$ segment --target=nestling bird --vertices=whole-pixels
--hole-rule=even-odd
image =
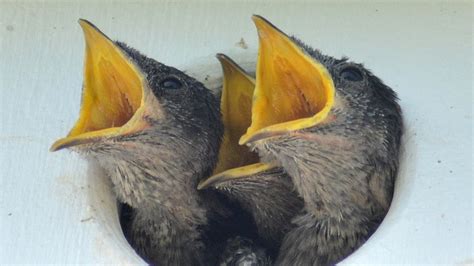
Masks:
[[[217,54],[223,69],[223,88],[221,106],[224,115],[223,119],[225,126],[224,142],[228,142],[232,148],[226,148],[227,153],[224,158],[238,157],[232,160],[234,168],[228,167],[218,167],[213,176],[199,183],[198,189],[213,188],[240,204],[243,208],[251,214],[256,226],[258,235],[264,243],[270,255],[277,253],[283,237],[292,227],[291,220],[303,208],[303,202],[294,191],[290,178],[281,167],[269,164],[260,163],[257,157],[244,146],[239,146],[238,141],[250,125],[251,121],[252,96],[254,91],[255,80],[231,59],[225,55]],[[219,160],[220,163],[226,160]]]
[[[354,63],[345,58],[339,59],[324,55],[295,38],[288,36],[260,16],[253,16],[259,36],[259,51],[256,74],[256,85],[253,97],[251,125],[240,140],[240,144],[247,144],[259,153],[261,162],[282,167],[291,178],[297,192],[304,202],[303,212],[292,219],[293,228],[285,235],[276,261],[276,265],[324,265],[336,263],[351,253],[371,235],[383,219],[391,202],[398,163],[400,141],[402,133],[402,117],[395,92],[360,64]],[[272,185],[268,183],[261,191],[271,189]]]
[[[208,182],[213,180],[217,177],[222,175],[227,176],[232,173],[240,175],[243,174],[255,173],[266,170],[273,170],[273,166],[260,163],[257,154],[250,151],[248,147],[239,145],[238,141],[250,124],[252,97],[254,86],[254,81],[239,67],[229,58],[222,54],[217,54],[223,70],[223,81],[220,106],[222,114],[222,120],[224,127],[224,131],[222,143],[219,152],[219,159],[216,167],[213,172],[213,177],[207,179]],[[268,250],[259,245],[259,239],[256,239],[254,230],[248,230],[249,226],[239,231],[240,235],[227,240],[226,246],[219,258],[219,265],[223,266],[227,265],[231,266],[238,265],[262,265],[260,266],[270,265],[271,261]],[[245,209],[247,206],[241,202],[236,198],[231,197],[231,201],[237,199],[238,204]],[[202,189],[206,184],[200,183],[197,189]],[[257,230],[260,231],[260,224],[256,222]]]
[[[112,41],[89,22],[80,19],[86,42],[86,49],[83,94],[79,118],[67,137],[57,141],[51,146],[52,151],[69,148],[99,163],[106,171],[111,180],[118,200],[131,206],[133,213],[130,232],[131,243],[149,263],[164,265],[208,265],[217,255],[208,253],[205,233],[215,221],[225,222],[226,210],[212,193],[199,193],[196,188],[199,181],[212,173],[217,160],[223,128],[221,123],[218,99],[199,82],[180,71],[151,59],[122,43]]]

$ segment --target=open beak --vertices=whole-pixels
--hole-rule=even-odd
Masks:
[[[77,121],[66,137],[58,140],[51,146],[50,150],[54,151],[73,146],[95,142],[105,138],[132,133],[143,129],[148,126],[141,118],[143,113],[147,87],[144,76],[138,68],[117,45],[92,24],[85,20],[78,20],[84,33],[86,48],[85,53],[84,76],[82,99],[79,117]]]
[[[257,61],[256,80],[256,85],[253,97],[251,125],[240,139],[239,143],[244,144],[262,139],[289,133],[289,132],[315,126],[326,119],[334,102],[335,89],[333,81],[327,69],[320,63],[306,53],[288,36],[262,17],[254,15],[252,18],[257,28],[259,39],[259,52]]]
[[[223,84],[221,100],[221,106],[222,118],[224,126],[224,133],[222,142],[219,153],[218,162],[212,176],[198,184],[198,189],[203,189],[215,184],[231,179],[243,178],[271,168],[270,165],[259,163],[259,158],[257,154],[252,152],[247,147],[238,144],[239,139],[245,132],[250,125],[251,121],[251,117],[252,99],[254,91],[255,83],[254,79],[250,76],[230,58],[222,54],[218,54],[217,57],[221,64],[223,71]]]
[[[224,132],[222,142],[220,147],[218,161],[214,174],[222,172],[229,169],[253,163],[258,161],[258,155],[252,152],[246,147],[238,144],[239,139],[250,125],[251,119],[251,113],[252,97],[255,85],[254,79],[250,76],[230,58],[223,54],[217,54],[217,57],[221,64],[223,72],[223,85],[221,99],[221,104],[222,120],[224,127]]]

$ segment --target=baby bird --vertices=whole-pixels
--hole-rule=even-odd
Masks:
[[[324,265],[336,263],[351,253],[371,235],[380,223],[388,210],[392,198],[395,178],[398,170],[400,139],[402,134],[402,117],[395,93],[378,78],[361,65],[349,61],[345,58],[339,59],[324,55],[295,38],[289,37],[262,17],[252,16],[259,34],[259,51],[256,74],[256,84],[252,109],[252,124],[240,140],[240,144],[245,144],[257,150],[263,162],[280,165],[290,177],[298,194],[304,201],[304,212],[293,218],[294,227],[285,235],[276,264],[281,265]]]
[[[69,148],[100,164],[111,179],[118,200],[132,207],[133,212],[130,231],[130,242],[149,263],[161,265],[210,265],[219,256],[208,251],[205,232],[216,229],[210,227],[218,222],[225,223],[226,215],[225,207],[210,193],[199,193],[196,188],[199,181],[211,174],[216,164],[223,130],[220,115],[218,99],[199,82],[180,71],[151,59],[122,43],[112,41],[88,21],[80,20],[86,42],[84,80],[81,109],[77,122],[66,137],[55,142],[51,147],[52,151]]]
[[[246,146],[239,146],[238,141],[250,125],[251,118],[252,98],[256,81],[231,59],[223,54],[217,54],[223,69],[223,88],[221,106],[224,114],[224,124],[229,124],[225,128],[228,138],[224,137],[224,142],[228,141],[230,147],[224,150],[229,151],[235,150],[227,154],[225,158],[239,157],[241,162],[234,164],[234,168],[227,167],[218,169],[213,176],[199,183],[198,189],[212,188],[226,196],[230,199],[239,203],[242,208],[251,214],[259,236],[264,243],[269,255],[273,257],[277,253],[283,237],[291,229],[291,219],[303,208],[303,203],[294,190],[290,178],[281,167],[269,164],[260,163],[256,154],[251,153]]]
[[[251,124],[239,142],[248,146],[259,153],[260,163],[281,170],[274,172],[264,169],[247,175],[237,172],[223,173],[201,182],[200,187],[212,186],[246,204],[255,219],[280,207],[279,213],[287,214],[284,220],[291,221],[285,232],[276,261],[276,265],[328,265],[336,263],[351,253],[371,235],[380,223],[388,210],[392,197],[394,183],[398,168],[399,149],[402,132],[402,117],[395,92],[360,64],[324,55],[293,37],[289,37],[262,17],[253,16],[259,35],[259,53],[257,61],[256,80],[252,106]],[[290,196],[293,186],[304,203],[303,210],[289,214],[281,209],[281,199],[293,199],[298,197]],[[259,181],[258,190],[254,184]]]

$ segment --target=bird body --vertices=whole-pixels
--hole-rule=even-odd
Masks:
[[[227,163],[227,167],[215,167],[214,175],[200,182],[197,189],[213,188],[238,204],[252,216],[260,239],[264,242],[269,254],[275,256],[278,250],[284,235],[292,228],[291,219],[303,208],[303,203],[293,189],[293,185],[290,178],[281,167],[275,165],[261,163],[255,155],[248,150],[246,146],[241,145],[239,149],[222,146],[221,149],[234,150],[233,155],[241,159],[233,160],[234,164]],[[220,53],[218,57],[223,68],[223,82],[222,103],[229,102],[221,107],[228,116],[224,121],[225,130],[230,132],[224,134],[229,136],[227,145],[239,147],[238,143],[239,139],[250,125],[251,121],[252,95],[254,91],[255,80],[231,59]],[[232,101],[228,100],[230,94]]]
[[[285,219],[290,221],[281,243],[276,261],[276,265],[323,265],[334,264],[348,255],[368,239],[378,226],[388,210],[392,198],[394,182],[397,171],[400,140],[402,133],[402,118],[395,93],[362,65],[351,62],[347,58],[339,59],[324,55],[296,38],[288,36],[260,16],[253,16],[260,42],[252,107],[251,124],[238,143],[248,146],[259,154],[260,162],[280,169],[292,184],[281,185],[281,174],[270,174],[266,179],[256,178],[260,173],[253,173],[252,179],[244,175],[230,177],[223,174],[200,183],[219,189],[245,203],[254,217],[260,217],[269,210],[287,208],[279,199],[289,199],[293,188],[304,203],[304,207]],[[256,180],[261,184],[251,194],[247,188],[254,186]]]
[[[336,263],[361,245],[377,227],[387,212],[392,196],[395,177],[397,172],[402,123],[401,114],[395,93],[361,65],[342,59],[338,60],[320,53],[295,38],[291,38],[261,17],[255,16],[254,20],[258,30],[260,41],[252,124],[240,141],[249,145],[259,152],[264,161],[277,161],[290,176],[298,194],[304,201],[304,212],[293,219],[295,227],[288,232],[283,240],[276,264],[281,265],[323,265]],[[282,113],[279,117],[266,118],[269,113]],[[263,101],[264,97],[272,97],[271,106]],[[261,108],[267,108],[264,114]]]
[[[89,22],[80,20],[86,39],[85,79],[80,117],[68,136],[54,143],[51,150],[70,148],[99,163],[105,170],[112,181],[117,200],[130,206],[133,211],[129,229],[131,245],[150,263],[164,265],[205,265],[211,262],[206,247],[204,232],[208,231],[210,220],[221,220],[224,224],[227,213],[224,205],[210,194],[203,195],[196,190],[197,183],[212,172],[217,161],[218,151],[223,130],[220,116],[218,99],[200,83],[176,69],[162,64],[143,55],[122,43],[112,41]],[[203,161],[196,158],[208,158]]]

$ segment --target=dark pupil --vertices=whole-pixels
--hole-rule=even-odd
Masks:
[[[350,67],[343,69],[341,72],[341,77],[344,79],[351,81],[361,81],[363,78],[362,74],[357,68],[351,67]]]
[[[176,89],[180,88],[182,84],[181,83],[179,80],[173,77],[172,77],[164,79],[161,83],[161,87],[162,87],[166,89]]]

